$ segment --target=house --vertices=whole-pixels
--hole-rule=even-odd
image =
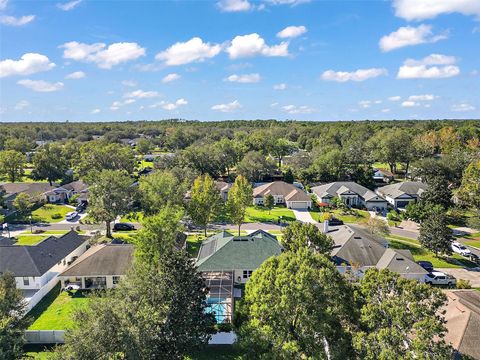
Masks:
[[[320,202],[330,204],[333,198],[338,197],[348,206],[357,207],[364,207],[368,210],[385,210],[387,207],[387,201],[367,188],[354,182],[334,182],[310,188]]]
[[[83,181],[79,180],[55,188],[45,193],[46,200],[50,203],[67,203],[72,196],[78,195],[78,199],[77,199],[79,203],[86,203],[88,194],[88,187]]]
[[[131,244],[102,244],[91,247],[62,272],[59,276],[63,288],[69,284],[79,285],[81,289],[108,288],[113,288],[117,285],[121,278],[125,276],[132,263],[134,248]]]
[[[224,181],[215,181],[215,185],[220,193],[221,198],[225,201],[229,200],[228,199],[228,193],[231,187],[232,187],[232,183],[228,183]]]
[[[0,192],[4,192],[3,198],[5,206],[9,209],[14,209],[12,204],[16,197],[21,193],[25,193],[29,195],[33,200],[38,201],[42,200],[44,198],[44,194],[54,189],[58,185],[50,185],[49,183],[39,182],[33,183],[6,183],[0,184]]]
[[[384,183],[389,183],[394,180],[394,174],[391,172],[387,170],[381,169],[373,169],[374,173],[373,178],[375,182]]]
[[[383,197],[395,208],[404,209],[410,203],[414,203],[420,198],[422,193],[426,190],[427,186],[425,183],[419,182],[410,181],[402,182],[384,186],[377,189],[376,192],[379,195]]]
[[[473,359],[480,359],[479,333],[480,325],[480,292],[473,290],[455,290],[446,292],[448,302],[444,308],[445,314],[447,333],[444,339],[453,346],[457,353],[454,359],[462,359],[462,355],[471,357]]]
[[[332,259],[341,273],[351,271],[357,277],[362,277],[365,272],[370,268],[386,269],[399,274],[403,277],[424,282],[427,272],[414,261],[411,253],[407,250],[397,250],[388,248],[388,242],[384,239],[373,236],[368,230],[355,225],[342,225],[344,226],[326,228],[327,234],[332,237],[334,244],[331,254]]]
[[[75,260],[87,250],[88,237],[79,234],[72,230],[59,238],[51,236],[34,246],[13,245],[9,244],[4,246],[0,245],[0,273],[5,272],[10,272],[14,274],[17,288],[23,291],[28,304],[29,309],[32,307],[58,283],[58,275],[62,272]]]
[[[253,205],[263,205],[265,196],[269,195],[273,196],[275,205],[281,204],[285,204],[287,208],[294,209],[304,209],[311,208],[312,202],[310,196],[300,189],[291,184],[281,181],[276,181],[268,183],[262,184],[253,189]]]

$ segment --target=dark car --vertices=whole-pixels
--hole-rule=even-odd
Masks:
[[[76,208],[76,211],[80,213],[86,210],[86,204],[84,203],[79,204]]]
[[[115,223],[113,229],[115,231],[128,231],[135,230],[135,226],[129,223]]]
[[[431,262],[427,261],[418,261],[417,264],[421,266],[424,269],[430,273],[434,270],[433,265]]]
[[[344,222],[343,221],[336,218],[333,218],[328,221],[328,223],[329,225],[334,226],[339,226],[344,224]]]
[[[471,253],[471,254],[467,256],[469,260],[478,265],[480,265],[480,257],[477,255],[473,253]]]

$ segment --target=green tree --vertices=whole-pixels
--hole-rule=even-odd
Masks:
[[[14,275],[10,272],[0,273],[0,359],[19,359],[23,357],[24,333],[27,327],[27,319],[24,317],[26,309],[26,303],[23,296],[22,291],[17,289]]]
[[[278,168],[281,168],[282,164],[283,157],[292,153],[295,149],[296,148],[294,144],[288,140],[284,138],[280,138],[271,142],[268,147],[269,152],[278,160]]]
[[[269,209],[269,215],[271,211],[271,210],[274,206],[275,201],[273,195],[269,194],[267,194],[264,198],[264,206]]]
[[[388,224],[384,220],[377,217],[371,217],[367,222],[367,227],[371,234],[379,237],[386,236],[390,234],[390,230]]]
[[[448,226],[447,217],[443,209],[435,208],[426,217],[420,226],[419,240],[421,245],[435,253],[436,256],[443,253],[447,254],[451,254],[451,243],[453,239],[452,231]]]
[[[302,248],[295,252],[287,251],[278,256],[271,257],[262,264],[253,274],[246,285],[243,311],[248,319],[240,326],[240,343],[252,359],[347,359],[352,357],[351,338],[347,330],[351,325],[356,313],[353,303],[353,291],[346,279],[337,270],[333,263],[325,256],[317,254],[306,248]]]
[[[283,230],[282,244],[287,251],[297,251],[305,247],[309,248],[320,254],[329,255],[334,245],[332,238],[323,233],[313,224],[298,222],[294,222]]]
[[[222,199],[213,179],[208,174],[203,176],[199,176],[194,182],[191,192],[191,198],[188,204],[188,212],[194,224],[204,227],[204,235],[207,236],[207,228],[209,223],[210,223],[218,216],[222,206]]]
[[[25,157],[22,153],[15,150],[5,150],[0,152],[0,175],[6,176],[8,180],[13,183],[18,180],[24,175],[24,171]]]
[[[438,205],[447,210],[452,204],[452,192],[449,186],[447,179],[442,176],[437,176],[435,177],[431,177],[429,180],[427,189],[422,193],[421,198],[422,203],[428,206],[433,206]]]
[[[25,138],[8,138],[7,140],[6,138],[4,145],[4,149],[8,150],[12,150],[25,154],[33,149],[34,145],[32,142]]]
[[[12,203],[13,206],[18,213],[19,214],[23,217],[25,217],[29,215],[32,209],[33,205],[33,201],[31,197],[31,196],[26,193],[19,193],[15,198]]]
[[[139,139],[136,144],[136,149],[140,154],[145,155],[149,153],[152,149],[152,142],[147,139]]]
[[[295,180],[294,177],[292,170],[290,168],[285,172],[284,177],[284,181],[288,183],[293,184],[294,180]]]
[[[447,298],[440,290],[410,279],[406,279],[395,273],[389,271],[373,268],[368,270],[361,280],[358,293],[361,305],[360,329],[354,335],[354,345],[359,358],[368,360],[385,359],[452,359],[452,350],[443,339],[446,333],[441,310]]]
[[[68,164],[64,156],[63,150],[60,145],[54,143],[52,144],[47,144],[35,153],[32,160],[34,168],[32,172],[32,176],[37,179],[44,179],[48,181],[51,186],[54,181],[64,178],[66,172],[69,168]]]
[[[240,229],[246,214],[246,210],[248,206],[252,204],[253,198],[253,190],[251,185],[246,178],[240,175],[236,179],[229,192],[226,207],[227,207],[227,211],[231,220],[234,224],[238,225],[238,233],[240,236]]]
[[[480,211],[480,160],[477,160],[470,163],[464,172],[461,185],[458,191],[458,196],[467,204],[477,209],[477,211]]]
[[[105,222],[106,228],[106,236],[111,238],[111,222],[115,220],[117,216],[123,215],[128,212],[133,195],[132,179],[124,172],[111,170],[101,170],[103,171],[91,173],[87,181],[89,188],[89,209],[88,213],[94,221]]]
[[[259,152],[253,151],[249,151],[244,157],[237,165],[237,173],[252,182],[257,182],[261,181],[266,177],[271,175],[274,171],[275,165],[271,160],[267,159],[264,155]]]

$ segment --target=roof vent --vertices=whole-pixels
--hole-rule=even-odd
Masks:
[[[354,239],[363,239],[359,236],[354,236]]]
[[[404,258],[398,257],[395,259],[398,261],[404,261]]]

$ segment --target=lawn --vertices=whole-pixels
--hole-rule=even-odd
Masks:
[[[86,306],[88,304],[89,298],[85,296],[88,292],[84,292],[78,291],[72,295],[69,295],[67,291],[60,292],[60,284],[58,284],[27,314],[32,320],[29,330],[61,330],[70,329],[73,325],[73,321],[72,316],[74,311]]]
[[[273,222],[277,223],[281,215],[283,222],[288,222],[295,221],[296,219],[293,211],[284,207],[274,207],[271,211],[267,208],[262,206],[251,206],[247,208],[246,216],[244,222],[248,223],[257,222]]]
[[[136,222],[138,223],[142,221],[144,216],[143,212],[131,212],[121,217],[120,222]]]
[[[370,217],[369,211],[352,209],[355,214],[345,214],[340,210],[336,209],[332,210],[328,211],[330,213],[336,218],[343,221],[345,223],[353,223],[357,224],[367,222]],[[319,222],[322,222],[322,219],[321,219],[323,212],[315,211],[311,211],[310,214],[312,215],[313,219]]]
[[[51,230],[49,229],[45,231],[40,233],[37,233],[37,235],[63,235],[69,232],[71,230]],[[30,230],[29,230],[19,234],[22,235],[31,235]],[[80,234],[84,234],[87,232],[83,230],[79,231],[76,232]]]
[[[72,208],[64,205],[49,204],[45,204],[45,205],[35,210],[32,214],[32,219],[37,222],[52,223],[56,223],[61,221],[65,219],[65,215],[70,212],[75,211]],[[51,218],[56,214],[60,214],[59,218]]]
[[[41,241],[44,240],[50,236],[47,235],[20,235],[16,237],[17,239],[15,245],[35,245]]]

